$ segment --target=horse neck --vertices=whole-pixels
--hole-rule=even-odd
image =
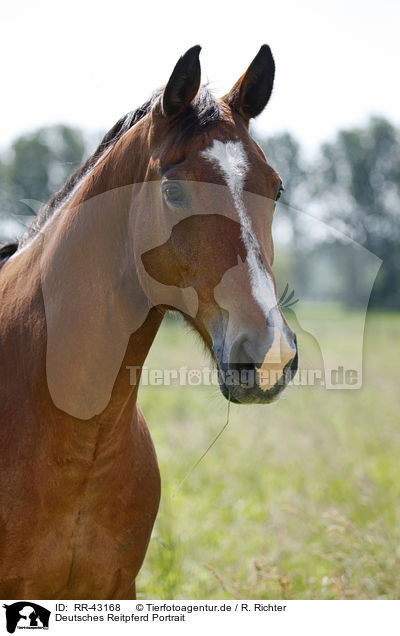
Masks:
[[[0,308],[0,328],[4,333],[14,321],[13,337],[8,338],[10,351],[15,340],[15,319],[19,325],[19,346],[35,359],[25,364],[30,385],[45,384],[54,405],[71,417],[88,420],[101,414],[115,418],[127,405],[136,402],[137,384],[132,385],[132,373],[125,367],[136,367],[138,376],[162,319],[161,312],[151,309],[139,282],[131,254],[129,223],[130,203],[129,176],[123,173],[119,183],[110,165],[117,157],[111,152],[109,157],[85,177],[75,196],[47,222],[38,235],[2,269],[0,287],[7,290],[1,307],[19,307],[20,311],[12,316]],[[128,149],[123,147],[118,159],[119,165],[130,165],[123,153]],[[138,316],[138,307],[148,309]],[[137,175],[131,175],[130,182],[137,180]]]

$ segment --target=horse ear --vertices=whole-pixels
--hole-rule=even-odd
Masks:
[[[178,61],[163,92],[162,103],[163,112],[165,116],[170,117],[174,116],[184,111],[194,98],[199,90],[201,73],[200,68],[199,56],[201,47],[197,45],[188,50]]]
[[[247,121],[252,118],[258,116],[263,110],[268,102],[272,92],[275,70],[275,66],[272,54],[268,45],[263,45],[243,76],[239,79],[228,94],[222,98],[230,107],[238,112]]]

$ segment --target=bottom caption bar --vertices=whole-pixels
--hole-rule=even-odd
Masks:
[[[134,629],[136,633],[154,634],[161,630],[163,634],[174,633],[178,630],[210,629],[215,633],[231,627],[238,629],[266,629],[272,634],[284,635],[303,632],[309,635],[332,634],[336,636],[339,629],[345,634],[361,633],[375,636],[378,630],[386,629],[388,634],[398,632],[400,601],[264,601],[256,600],[212,601],[104,601],[26,601],[3,601],[2,633],[17,634],[19,630],[45,630],[57,634],[73,632],[78,635],[94,631],[98,634],[112,634],[127,633]]]

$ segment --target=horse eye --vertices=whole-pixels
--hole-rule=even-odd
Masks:
[[[176,183],[167,183],[162,187],[162,191],[166,200],[172,204],[177,205],[181,205],[185,202],[186,196],[183,188],[180,184]]]
[[[284,191],[285,190],[282,184],[281,184],[278,191],[277,195],[275,199],[275,201],[278,201],[280,199],[281,195]]]

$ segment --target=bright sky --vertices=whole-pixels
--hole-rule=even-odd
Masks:
[[[4,148],[16,135],[39,126],[61,122],[77,125],[90,131],[109,129],[122,114],[140,105],[156,87],[165,84],[179,56],[195,43],[203,46],[201,57],[203,80],[209,80],[217,96],[226,92],[247,67],[263,42],[271,46],[277,68],[274,92],[269,105],[257,121],[257,128],[267,134],[289,129],[309,150],[333,135],[338,128],[364,123],[370,114],[381,114],[400,124],[399,92],[400,4],[398,0],[333,0],[225,1],[129,0],[95,1],[2,0],[0,12],[0,52],[2,63],[2,84],[0,146]]]

